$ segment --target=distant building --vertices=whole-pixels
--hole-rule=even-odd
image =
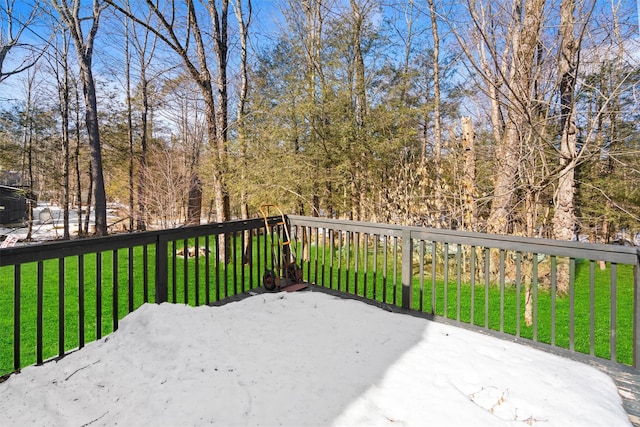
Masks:
[[[0,185],[0,224],[4,225],[22,223],[28,220],[28,208],[29,206],[28,199],[35,200],[35,196],[27,190],[21,188],[3,185]]]

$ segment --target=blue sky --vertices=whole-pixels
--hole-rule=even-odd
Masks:
[[[281,10],[286,0],[252,0],[253,8],[253,18],[251,32],[254,38],[252,45],[254,49],[263,49],[273,42],[282,28],[282,15]],[[114,56],[122,55],[119,48],[113,48],[117,45],[107,33],[106,19],[104,19],[98,36],[97,45],[96,66],[99,66],[104,57],[99,57],[106,54],[107,62],[114,62]],[[638,26],[638,16],[640,16],[640,0],[622,0],[619,5],[628,13],[623,17],[629,25],[633,25],[637,37],[640,33]],[[41,44],[48,38],[49,27],[44,20],[40,25],[34,27],[24,34],[23,41]],[[20,77],[15,76],[0,84],[0,100],[12,97],[6,93],[14,93],[19,89]],[[17,1],[15,6],[20,20],[26,19],[32,0]],[[602,13],[606,14],[615,0],[597,0],[597,8]],[[16,50],[9,55],[9,62],[15,64],[24,53]],[[426,0],[415,0],[416,6],[426,10]],[[1,20],[0,25],[5,33],[7,27],[6,22]],[[91,0],[83,0],[84,4],[90,8]],[[402,28],[402,19],[400,15],[397,27]],[[389,6],[385,9],[385,14],[389,15],[390,10]],[[335,0],[339,3],[349,4],[344,0]],[[428,28],[428,23],[424,21],[421,25]],[[232,26],[235,21],[234,16],[230,20]],[[464,2],[457,3],[462,6]],[[5,66],[5,70],[9,67]]]

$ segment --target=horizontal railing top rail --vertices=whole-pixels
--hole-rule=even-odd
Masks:
[[[639,264],[640,248],[608,244],[589,243],[574,241],[563,241],[541,238],[534,238],[463,231],[411,226],[392,225],[380,223],[364,222],[293,215],[287,215],[293,225],[332,229],[337,229],[345,231],[366,233],[374,235],[384,235],[392,237],[402,237],[403,233],[410,232],[412,238],[447,243],[514,251],[545,254],[553,256],[602,261],[634,265]]]
[[[232,221],[221,223],[214,223],[202,225],[193,225],[170,229],[118,234],[99,237],[92,237],[80,239],[54,241],[4,248],[0,249],[0,267],[80,255],[152,244],[160,238],[166,241],[188,239],[199,236],[231,233],[264,227],[264,220],[257,218]],[[275,224],[282,219],[277,216],[268,218],[269,225]]]

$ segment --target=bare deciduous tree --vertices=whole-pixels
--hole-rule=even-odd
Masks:
[[[151,22],[112,0],[106,0],[106,2],[135,22],[151,31],[181,58],[190,76],[199,87],[206,107],[206,115],[209,146],[217,153],[213,164],[214,188],[216,207],[216,218],[219,222],[230,220],[230,201],[226,181],[227,168],[228,108],[227,79],[226,75],[228,43],[228,0],[221,0],[220,4],[214,0],[207,1],[205,5],[210,18],[209,27],[216,59],[217,71],[216,79],[212,79],[212,74],[207,53],[209,49],[205,41],[206,34],[202,28],[195,4],[192,0],[187,0],[184,6],[186,13],[186,34],[181,34],[179,28],[175,25],[177,16],[182,12],[175,4],[167,10],[161,10],[159,5],[150,0],[145,1],[146,6],[155,19]],[[201,204],[201,193],[198,176],[193,176],[190,181],[193,185],[190,190],[191,198],[190,205],[194,208],[193,215],[199,214],[199,207],[195,210],[195,204]],[[190,44],[193,40],[195,44],[193,51]],[[192,223],[196,218],[189,218]],[[195,50],[195,61],[192,56]]]
[[[106,195],[103,173],[102,154],[96,93],[96,88],[92,66],[95,39],[98,31],[100,16],[104,7],[99,0],[93,0],[91,12],[88,16],[81,16],[81,0],[68,1],[64,0],[49,0],[57,12],[61,22],[69,32],[74,43],[83,89],[85,108],[85,123],[88,133],[91,158],[91,171],[93,187],[95,208],[95,234],[99,236],[107,234]],[[85,36],[85,23],[89,24],[88,32]]]
[[[0,5],[0,24],[2,31],[0,34],[0,83],[12,76],[21,73],[34,65],[45,50],[20,41],[23,34],[34,22],[41,12],[41,7],[39,1],[36,1],[30,5],[23,4],[16,10],[16,0],[4,0],[2,5]],[[8,60],[9,56],[12,51],[16,52],[17,61],[13,62]],[[48,43],[49,42],[45,42],[45,47]]]

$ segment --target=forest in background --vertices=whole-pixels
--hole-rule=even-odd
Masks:
[[[107,203],[118,204],[128,231],[256,216],[260,203],[276,203],[289,213],[573,240],[583,234],[593,241],[610,242],[618,232],[640,233],[640,37],[635,3],[594,0],[469,0],[461,2],[446,0],[212,0],[167,2],[148,0],[44,0],[29,2],[3,1],[0,12],[0,184],[23,186],[37,194],[40,200],[55,200],[68,209],[77,209],[82,227],[80,234],[108,234]],[[86,206],[96,213],[93,231],[88,226]],[[65,238],[72,237],[72,225],[65,221]]]

